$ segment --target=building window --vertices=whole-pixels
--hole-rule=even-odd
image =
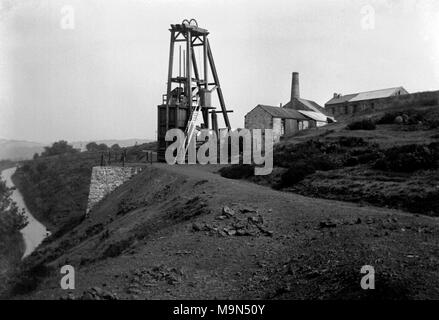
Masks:
[[[281,119],[281,134],[282,136],[285,135],[285,119]]]
[[[298,129],[300,130],[304,130],[308,128],[309,126],[309,122],[307,121],[299,121],[298,125]]]

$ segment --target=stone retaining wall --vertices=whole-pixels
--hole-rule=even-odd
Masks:
[[[87,216],[91,209],[98,203],[107,195],[114,191],[114,190],[139,172],[143,169],[139,167],[127,167],[105,166],[96,166],[98,167],[93,167],[92,171],[88,201],[86,212]]]

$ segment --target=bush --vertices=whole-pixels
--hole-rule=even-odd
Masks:
[[[0,243],[5,241],[6,237],[12,234],[17,233],[27,225],[28,221],[24,211],[19,211],[17,206],[15,202],[11,199],[12,190],[6,186],[6,183],[0,179]]]
[[[19,295],[26,294],[35,290],[42,281],[49,276],[55,272],[54,268],[49,266],[42,263],[40,263],[34,266],[24,266],[15,276],[11,281],[12,285],[12,291],[11,289],[13,295]]]
[[[98,144],[95,142],[89,142],[86,146],[86,150],[92,152],[98,151]]]
[[[70,153],[76,153],[80,151],[78,149],[74,149],[73,146],[69,145],[67,141],[61,140],[59,141],[54,143],[49,147],[45,147],[45,151],[41,153],[41,157],[44,157],[58,155]]]
[[[295,163],[288,169],[283,173],[281,177],[280,186],[281,188],[293,186],[295,184],[301,181],[307,176],[314,173],[316,171],[313,165],[309,164],[304,161],[300,161],[296,163]]]
[[[310,166],[314,168],[314,171],[318,171],[316,170],[323,171],[327,171],[336,169],[337,165],[331,160],[326,156],[318,156],[313,158],[312,158],[308,161],[310,161]]]
[[[122,239],[120,240],[110,244],[105,250],[102,255],[102,259],[116,257],[120,255],[121,254],[134,243],[134,238],[132,237],[128,237],[130,238]]]
[[[375,163],[373,168],[386,171],[409,172],[425,169],[434,169],[438,167],[439,151],[439,143],[433,143],[429,145],[416,145],[416,144],[394,147],[384,151],[383,155]]]
[[[343,165],[349,167],[355,166],[361,164],[363,164],[372,163],[378,159],[382,156],[382,153],[379,151],[378,146],[374,146],[372,145],[371,147],[365,148],[354,149],[348,152],[346,156],[343,161]]]
[[[369,143],[362,138],[360,137],[340,137],[338,143],[339,141],[340,146],[349,148],[356,147],[361,147],[369,145],[367,144]]]
[[[237,165],[233,165],[222,168],[219,171],[222,177],[224,177],[230,179],[243,179],[252,177],[254,174],[254,167],[253,165],[245,164],[235,164]]]
[[[402,116],[403,113],[401,112],[387,112],[376,122],[379,124],[393,124],[396,117],[401,116]]]
[[[422,110],[411,109],[407,110],[390,112],[385,113],[377,122],[379,124],[394,124],[396,119],[400,117],[402,121],[401,124],[408,125],[423,125],[430,129],[434,129],[439,127],[438,111],[430,111]]]
[[[375,130],[376,128],[375,122],[373,120],[369,119],[362,119],[364,120],[354,122],[349,124],[347,127],[348,130]]]
[[[274,165],[286,168],[290,167],[292,163],[303,160],[308,160],[313,158],[320,157],[328,153],[333,153],[339,150],[340,145],[333,143],[324,143],[320,141],[316,140],[311,140],[306,142],[298,144],[281,145],[275,146],[273,157],[274,157]]]

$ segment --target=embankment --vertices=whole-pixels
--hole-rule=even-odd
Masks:
[[[95,207],[90,217],[60,237],[44,244],[31,258],[39,272],[33,279],[37,284],[28,291],[15,291],[15,298],[29,297],[43,299],[64,298],[179,299],[262,299],[380,299],[437,298],[439,256],[437,252],[439,224],[435,219],[404,214],[398,211],[305,197],[290,193],[281,192],[248,182],[225,179],[201,166],[170,166],[158,164],[149,167],[118,188]],[[67,263],[75,267],[77,277],[75,291],[67,292],[59,288],[59,268]],[[359,285],[361,277],[360,268],[366,264],[372,264],[379,275],[375,290],[363,291]],[[26,287],[17,282],[16,288]]]
[[[12,192],[6,186],[5,181],[0,178],[0,298],[5,294],[4,290],[7,286],[7,283],[11,274],[19,265],[25,249],[23,238],[20,232],[21,225],[21,221],[17,215],[17,210],[15,206],[11,204],[11,198],[10,196]]]
[[[23,162],[12,178],[14,183],[23,195],[26,205],[36,218],[44,224],[50,231],[55,232],[63,228],[69,229],[83,218],[86,210],[92,168],[96,163],[96,155],[90,155],[86,153],[79,154],[63,155],[54,157],[40,158],[36,160]]]

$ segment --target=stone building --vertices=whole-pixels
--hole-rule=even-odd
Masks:
[[[410,94],[402,86],[393,88],[371,91],[345,95],[334,93],[334,97],[325,104],[325,109],[332,115],[337,118],[338,117],[349,116],[368,111],[375,111],[383,108],[383,104],[387,103],[388,99],[389,98],[402,96]]]
[[[250,129],[273,129],[273,134],[276,142],[278,142],[282,136],[293,134],[300,130],[324,125],[333,120],[322,107],[313,101],[300,98],[299,81],[299,74],[295,71],[292,78],[291,97],[289,102],[282,107],[262,105],[258,105],[245,115],[245,128]]]
[[[245,115],[245,128],[250,129],[272,129],[275,143],[279,141],[281,136],[291,134],[298,131],[315,125],[313,120],[305,116],[296,110],[264,105],[258,105],[248,113]]]

